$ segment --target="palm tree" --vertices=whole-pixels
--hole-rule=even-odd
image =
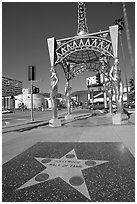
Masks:
[[[130,102],[134,103],[135,101],[135,85],[134,80],[132,77],[129,81],[129,98]]]

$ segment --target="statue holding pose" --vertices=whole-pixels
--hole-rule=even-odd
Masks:
[[[68,81],[67,81],[65,89],[65,96],[68,97],[69,97],[71,92],[71,88]]]
[[[67,81],[65,89],[65,95],[67,99],[67,103],[68,113],[69,115],[71,111],[70,108],[71,110],[70,103],[70,94],[72,89],[69,84],[69,81]]]
[[[59,80],[58,79],[58,78],[55,70],[52,66],[50,72],[51,70],[51,88],[50,95],[52,106],[52,118],[56,118],[57,116],[57,107],[56,98],[58,90],[58,88],[57,84]]]
[[[109,82],[106,82],[106,88],[107,94],[109,98],[109,112],[112,113],[112,101],[113,93],[113,89],[111,81],[107,81]]]
[[[114,62],[114,66],[112,66],[110,71],[109,75],[112,81],[112,85],[114,90],[115,95],[115,99],[117,107],[117,113],[122,113],[123,111],[123,83],[121,79],[121,71],[118,67],[118,59],[116,58]]]

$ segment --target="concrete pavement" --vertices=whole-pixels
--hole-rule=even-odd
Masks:
[[[98,116],[90,117],[90,113],[83,113],[75,114],[75,120],[68,123],[63,122],[63,127],[53,128],[48,126],[48,122],[43,123],[35,122],[30,128],[30,124],[21,125],[12,127],[9,131],[3,133],[2,142],[2,150],[3,174],[2,189],[4,202],[54,202],[63,202],[99,202],[103,201],[108,202],[135,202],[135,165],[134,161],[135,151],[135,128],[134,117],[131,118],[128,123],[121,125],[114,125],[110,124],[102,125],[102,122],[98,124],[94,120],[98,120]],[[103,116],[101,120],[107,120]]]
[[[28,124],[17,126],[15,126],[7,130],[3,130],[4,133],[2,139],[2,157],[3,163],[4,163],[16,156],[27,149],[33,145],[38,142],[121,142],[129,149],[131,153],[135,156],[135,126],[133,122],[134,121],[127,123],[129,124],[121,125],[107,125],[103,126],[103,125],[99,126],[91,125],[91,127],[85,125],[81,127],[77,126],[78,127],[73,127],[73,124],[69,126],[64,126],[56,128],[52,128],[48,127],[48,121],[43,121],[45,122],[38,123]],[[34,129],[31,129],[32,124]],[[84,118],[87,115],[83,115]]]
[[[45,125],[48,125],[49,123],[50,118],[51,120],[51,116],[46,117],[46,116],[42,117],[39,117],[33,121],[28,120],[21,122],[13,123],[15,124],[10,123],[6,125],[5,124],[2,128],[2,132],[3,134],[6,133],[22,129],[25,128],[23,129],[27,128],[30,129]],[[73,112],[74,118],[75,119],[85,117],[91,116],[91,110],[89,113],[89,110],[84,110],[84,113],[81,113],[81,110],[79,114],[78,112],[76,111]],[[64,112],[63,110],[63,112],[58,114],[58,118],[61,119],[62,123],[65,123],[64,118],[67,113],[66,111]]]

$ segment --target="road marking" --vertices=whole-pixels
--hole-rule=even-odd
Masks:
[[[26,120],[28,119],[20,118],[15,119],[18,120]]]
[[[13,118],[4,118],[3,116],[2,120],[11,120]]]

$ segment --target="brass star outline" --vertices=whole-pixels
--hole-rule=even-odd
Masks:
[[[46,167],[45,169],[36,175],[21,186],[16,190],[18,190],[41,183],[51,180],[55,178],[59,177],[62,179],[71,186],[90,200],[91,200],[82,171],[82,170],[93,167],[109,162],[110,161],[96,160],[82,160],[78,159],[76,153],[74,149],[59,159],[55,158],[39,158],[35,157],[36,160]]]

